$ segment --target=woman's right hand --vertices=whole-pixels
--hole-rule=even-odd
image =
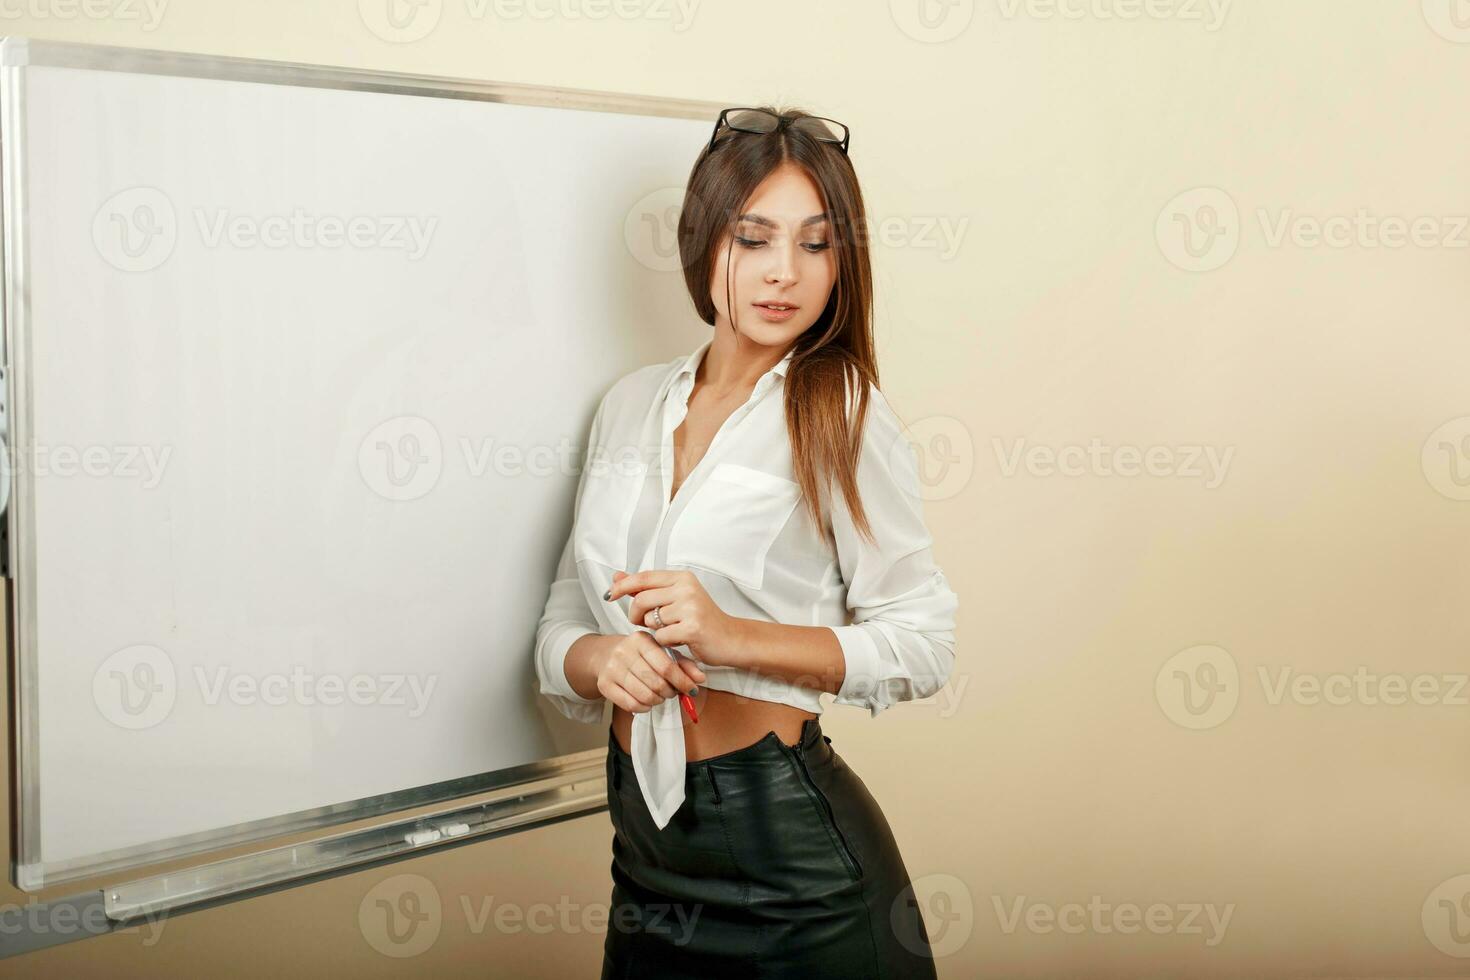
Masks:
[[[647,712],[660,703],[681,693],[688,694],[696,686],[705,682],[707,676],[692,660],[678,655],[677,664],[647,630],[636,630],[621,637],[609,647],[597,671],[597,689],[607,700],[631,713]]]

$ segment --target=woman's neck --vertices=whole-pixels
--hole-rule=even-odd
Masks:
[[[787,349],[763,346],[731,331],[727,323],[721,328],[717,323],[715,336],[696,371],[695,381],[720,397],[752,389],[758,380],[785,356]]]

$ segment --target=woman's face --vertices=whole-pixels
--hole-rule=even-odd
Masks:
[[[734,252],[729,271],[730,302],[734,305],[734,323],[738,331],[760,345],[785,348],[814,323],[826,305],[836,279],[836,263],[831,243],[831,226],[823,213],[821,196],[815,183],[797,165],[786,163],[774,170],[755,190],[738,219],[733,242],[727,240],[716,255],[710,293],[717,312],[717,327],[729,329],[731,320],[726,291],[726,263],[733,246]],[[763,306],[771,303],[792,307],[785,314]]]

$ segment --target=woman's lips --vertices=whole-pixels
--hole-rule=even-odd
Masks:
[[[758,304],[753,304],[763,317],[768,320],[776,322],[783,321],[790,318],[796,312],[797,307],[789,307],[783,310],[773,309],[769,307]]]

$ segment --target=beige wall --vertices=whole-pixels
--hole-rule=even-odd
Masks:
[[[15,0],[0,28],[21,35],[708,99],[733,104],[783,100],[850,123],[853,156],[883,238],[875,254],[884,389],[931,455],[929,517],[939,557],[961,597],[958,670],[942,696],[871,719],[839,706],[824,726],[885,808],[925,905],[944,977],[1470,975],[1470,826],[1470,692],[1460,685],[1470,664],[1470,180],[1470,26],[1460,29],[1446,0],[1090,0],[953,0],[929,29],[913,1],[632,4],[637,16],[516,16],[524,7],[443,0],[439,23],[420,40],[390,44],[371,33],[355,2],[173,0],[158,21],[76,16],[59,0]],[[601,815],[171,920],[160,933],[111,936],[0,964],[0,974],[146,976],[271,973],[541,977],[596,976],[603,932],[575,924],[608,901],[611,824]],[[444,902],[437,941],[407,960],[381,955],[358,926],[365,895],[421,874]],[[539,935],[473,919],[498,905],[568,907],[570,927]],[[1152,475],[1116,471],[1155,446]]]

